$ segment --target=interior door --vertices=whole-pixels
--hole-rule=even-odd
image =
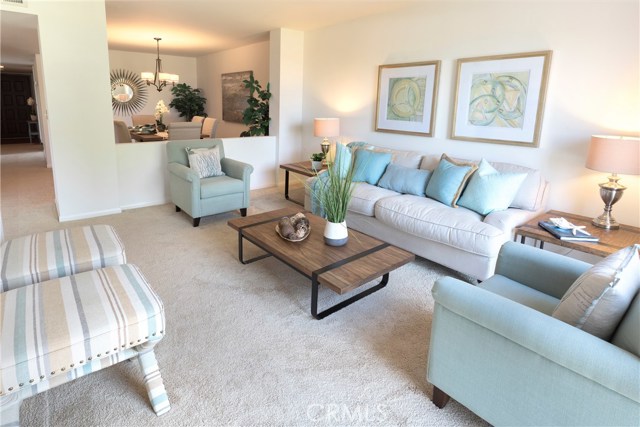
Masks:
[[[30,108],[27,104],[28,97],[32,96],[32,87],[31,83],[32,77],[30,74],[8,74],[3,72],[0,76],[1,87],[0,89],[1,135],[2,143],[11,142],[4,140],[15,138],[23,138],[28,137],[28,129],[27,124],[30,114]]]

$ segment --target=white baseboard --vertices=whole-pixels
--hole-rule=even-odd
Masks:
[[[122,209],[118,208],[116,209],[112,209],[101,211],[88,212],[80,214],[75,215],[59,216],[59,222],[65,222],[86,219],[104,216],[122,213]]]

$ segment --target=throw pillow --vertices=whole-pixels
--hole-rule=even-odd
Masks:
[[[336,148],[335,157],[333,165],[334,171],[338,172],[338,176],[342,178],[347,175],[352,163],[352,153],[350,148],[340,143],[336,143]]]
[[[456,203],[461,194],[465,184],[471,175],[477,168],[476,164],[459,162],[450,159],[446,154],[443,154],[438,165],[432,174],[426,187],[426,196],[453,207],[457,207]]]
[[[189,161],[189,167],[195,171],[200,178],[212,177],[225,175],[221,168],[219,149],[220,147],[216,146],[210,149],[208,148],[200,148],[192,149],[188,146],[186,149]]]
[[[640,245],[636,244],[623,249],[607,257],[593,266],[579,277],[567,291],[551,316],[603,339],[609,340],[628,308],[632,300],[640,287],[640,260],[639,255]]]
[[[388,152],[379,152],[363,149],[359,149],[355,152],[354,171],[352,181],[356,182],[360,182],[364,181],[372,185],[376,185],[384,173],[392,158],[392,154]]]
[[[410,168],[389,163],[384,174],[380,179],[377,185],[382,188],[391,190],[405,194],[411,194],[419,196],[424,196],[427,183],[431,172],[426,170]]]
[[[484,159],[482,159],[476,172],[472,175],[466,188],[462,194],[458,202],[459,206],[465,207],[482,215],[486,215],[494,211],[506,210],[512,202],[527,175],[526,173],[500,173]]]

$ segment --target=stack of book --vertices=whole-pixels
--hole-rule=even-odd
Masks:
[[[590,234],[582,229],[561,228],[554,225],[553,223],[544,221],[540,221],[538,224],[539,226],[547,231],[560,240],[571,241],[594,242],[598,242],[599,238]]]

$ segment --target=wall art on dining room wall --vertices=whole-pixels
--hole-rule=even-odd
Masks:
[[[248,80],[253,71],[244,71],[240,72],[221,74],[222,88],[222,108],[223,110],[222,119],[227,122],[231,122],[242,123],[243,115],[244,110],[248,107],[247,100],[249,96],[249,89],[245,87],[243,80]]]
[[[376,115],[376,131],[409,134],[433,137],[440,66],[440,61],[421,62],[400,64],[380,65],[378,73],[378,89]]]
[[[545,101],[552,50],[535,52],[457,59],[457,77],[451,135],[452,139],[506,144],[533,147],[538,147]]]

